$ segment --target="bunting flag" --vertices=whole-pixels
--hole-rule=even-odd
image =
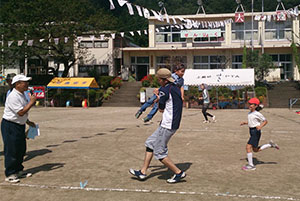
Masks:
[[[144,29],[144,34],[147,35],[148,34],[146,29],[145,31]]]
[[[22,46],[24,40],[19,40],[18,42],[18,46]]]
[[[118,0],[119,5],[122,7],[128,2],[125,0]]]
[[[170,24],[170,20],[168,14],[165,14],[166,21],[169,25]]]
[[[115,8],[115,7],[112,0],[108,0],[110,1],[110,10],[114,10]]]
[[[105,38],[104,39],[105,35],[103,34],[100,35],[100,40],[104,40]]]
[[[94,41],[95,37],[94,35],[91,35],[89,36],[92,41]]]
[[[120,34],[123,38],[124,36],[124,32],[120,32]]]
[[[33,44],[33,40],[28,40],[27,45],[28,46],[32,46]]]
[[[141,37],[141,31],[139,30],[137,32]]]
[[[134,32],[132,31],[128,32],[133,36],[134,36]]]
[[[156,28],[156,32],[159,32],[159,30],[160,29]]]
[[[68,41],[68,37],[64,37],[64,42],[67,43]]]
[[[143,14],[140,6],[136,5],[135,6],[138,12],[139,16],[143,17]]]
[[[144,17],[148,19],[150,17],[150,13],[148,9],[147,8],[143,8]]]
[[[131,3],[126,3],[128,10],[128,11],[130,15],[134,15],[133,7],[132,7]]]
[[[115,39],[115,35],[117,34],[113,33],[111,35],[113,39]]]
[[[8,47],[10,47],[14,41],[8,41]]]
[[[42,42],[46,39],[39,39],[39,42]]]
[[[177,24],[176,20],[174,16],[171,17],[173,21],[173,24]]]
[[[54,38],[55,45],[58,45],[59,43],[59,38]]]

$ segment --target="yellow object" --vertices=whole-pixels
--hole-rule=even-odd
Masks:
[[[99,89],[99,87],[95,79],[96,78],[88,78],[90,77],[85,78],[79,77],[63,78],[59,77],[56,77],[52,79],[47,86],[47,88],[54,88],[75,89]]]
[[[39,106],[40,102],[38,101],[36,101],[35,106]]]

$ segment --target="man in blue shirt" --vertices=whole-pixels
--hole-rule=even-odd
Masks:
[[[161,86],[159,90],[159,98],[158,107],[159,111],[163,113],[162,120],[157,130],[146,140],[145,144],[146,148],[146,152],[143,167],[139,170],[130,169],[129,172],[133,175],[137,177],[138,179],[143,180],[147,178],[146,172],[149,166],[153,156],[160,161],[171,170],[175,173],[172,178],[167,180],[168,183],[174,183],[178,182],[186,176],[185,172],[179,169],[172,161],[168,155],[168,149],[167,144],[171,138],[179,128],[182,114],[182,99],[180,89],[172,82],[176,81],[173,79],[169,70],[165,68],[160,68],[156,75]]]

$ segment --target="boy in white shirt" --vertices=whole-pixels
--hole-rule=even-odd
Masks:
[[[248,161],[248,165],[242,167],[243,170],[254,170],[256,169],[254,164],[253,163],[253,156],[252,151],[257,152],[261,151],[267,148],[274,148],[279,149],[278,145],[271,141],[267,144],[261,145],[263,146],[258,146],[261,135],[261,129],[268,123],[265,117],[259,112],[262,108],[259,104],[260,104],[260,101],[256,98],[251,98],[248,102],[250,111],[248,114],[248,121],[246,122],[241,122],[240,126],[241,125],[243,125],[248,124],[250,133],[250,137],[246,146],[247,157]]]

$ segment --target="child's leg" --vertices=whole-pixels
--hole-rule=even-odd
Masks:
[[[142,169],[141,167],[141,172],[144,174],[146,174],[148,168],[153,157],[153,152],[149,151],[146,151],[145,154],[144,163]]]
[[[207,108],[204,104],[202,110],[202,112],[204,117],[206,121],[208,121],[207,114],[206,112]]]
[[[157,113],[158,109],[158,103],[156,103],[158,102],[154,103],[153,107],[150,112],[147,116],[147,119],[150,120],[151,120],[156,113]]]
[[[141,106],[140,111],[142,111],[142,112],[146,110],[148,107],[152,105],[157,98],[158,97],[154,94],[150,99]]]
[[[247,144],[246,146],[246,150],[247,154],[248,163],[250,166],[254,166],[253,161],[253,155],[252,151],[253,147],[251,144]]]
[[[168,157],[166,157],[161,160],[160,161],[172,171],[176,174],[182,173],[181,172],[181,170],[173,163],[171,159],[167,156]]]

